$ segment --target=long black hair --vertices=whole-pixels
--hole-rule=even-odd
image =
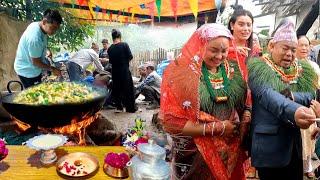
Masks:
[[[252,21],[252,25],[254,21],[254,20],[251,12],[247,10],[243,9],[244,8],[240,5],[235,6],[235,5],[230,6],[234,9],[234,11],[228,23],[228,28],[233,35],[233,30],[231,28],[231,24],[235,24],[236,21],[239,16],[249,16]],[[251,52],[253,44],[253,30],[250,35],[246,45],[251,49],[249,52],[249,57],[251,54]]]

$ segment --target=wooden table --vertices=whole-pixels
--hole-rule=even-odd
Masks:
[[[56,170],[55,164],[48,166],[43,166],[40,161],[40,152],[38,152],[25,146],[19,146],[7,145],[9,152],[8,156],[0,163],[0,179],[3,180],[48,180],[67,179],[67,178],[58,174]],[[99,168],[97,172],[93,175],[86,178],[100,180],[109,179],[113,179],[107,175],[103,171],[104,157],[106,153],[113,152],[119,153],[125,151],[124,147],[116,146],[62,146],[55,150],[59,160],[59,158],[69,153],[76,152],[83,152],[88,153],[96,157],[99,161]],[[80,179],[78,178],[70,178],[73,179]]]

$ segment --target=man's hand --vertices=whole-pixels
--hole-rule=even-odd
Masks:
[[[51,66],[51,70],[53,74],[53,75],[57,76],[61,76],[61,71],[59,69],[52,67]]]
[[[312,99],[311,104],[310,106],[316,115],[316,117],[320,117],[320,103],[318,101],[314,100],[313,101]]]
[[[301,128],[301,129],[305,129],[310,128],[308,127],[316,121],[314,120],[316,117],[312,110],[306,107],[302,106],[297,109],[294,115],[295,121],[297,126]]]
[[[110,60],[107,58],[100,58],[98,59],[102,62],[108,62]]]

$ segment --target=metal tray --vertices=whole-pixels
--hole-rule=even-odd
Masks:
[[[60,158],[56,165],[56,168],[57,172],[63,175],[71,177],[80,177],[87,176],[95,172],[99,167],[99,163],[97,158],[89,154],[81,152],[77,152],[75,153],[71,153],[64,156]]]

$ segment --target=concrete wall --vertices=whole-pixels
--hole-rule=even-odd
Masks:
[[[26,28],[28,24],[28,23],[15,20],[15,19],[10,17],[4,13],[0,13],[0,68],[0,90],[4,90],[8,81],[17,79],[18,78],[13,68],[13,65],[18,44],[20,38],[22,34]]]

